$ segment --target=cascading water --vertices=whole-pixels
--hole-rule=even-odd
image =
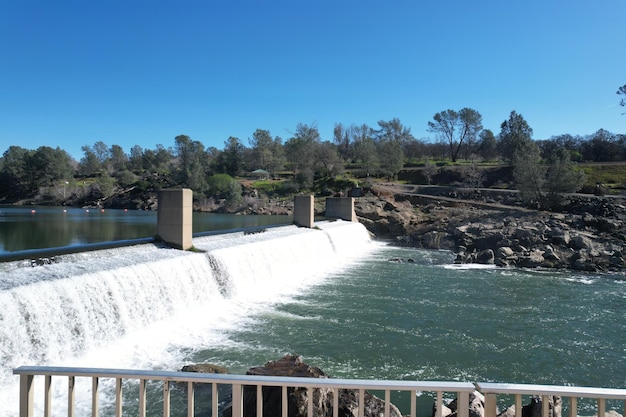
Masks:
[[[12,376],[12,369],[22,365],[43,365],[109,367],[159,367],[161,362],[157,357],[155,344],[168,345],[175,339],[181,346],[185,346],[184,338],[217,338],[220,332],[209,334],[232,316],[254,314],[255,305],[274,302],[321,280],[331,272],[349,264],[350,260],[365,255],[371,246],[368,233],[361,224],[339,221],[319,223],[318,229],[304,229],[291,226],[269,229],[265,232],[246,235],[239,233],[197,238],[193,242],[196,251],[180,251],[154,245],[149,245],[82,253],[64,256],[56,263],[32,268],[16,263],[0,265],[0,415],[17,415],[17,377]],[[159,325],[160,341],[151,340],[152,346],[147,346],[142,334]],[[202,329],[202,334],[194,335],[194,329]]]

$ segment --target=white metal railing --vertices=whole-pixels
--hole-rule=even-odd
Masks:
[[[134,380],[139,381],[138,416],[146,417],[146,381],[163,381],[163,417],[170,417],[170,383],[187,383],[187,417],[194,417],[194,384],[211,384],[212,404],[211,417],[218,417],[218,385],[230,385],[232,389],[232,417],[243,416],[243,387],[255,386],[257,391],[257,416],[261,417],[263,408],[261,391],[262,387],[282,387],[282,417],[287,417],[287,387],[305,388],[309,390],[309,398],[312,398],[312,390],[318,388],[329,388],[333,394],[333,416],[338,417],[338,391],[344,389],[352,389],[359,393],[358,415],[362,417],[364,413],[364,391],[385,391],[385,415],[390,416],[391,391],[406,391],[411,393],[410,408],[410,417],[416,417],[416,400],[418,392],[435,392],[437,400],[437,417],[441,417],[444,392],[456,393],[463,403],[467,403],[471,392],[475,391],[475,387],[472,383],[429,381],[391,381],[338,379],[220,374],[205,374],[186,372],[147,371],[110,369],[25,366],[14,369],[13,373],[20,376],[20,417],[32,417],[34,404],[34,376],[44,376],[44,417],[51,416],[52,399],[50,394],[52,381],[52,377],[61,376],[68,378],[68,417],[75,417],[75,398],[74,391],[76,378],[92,378],[91,417],[99,417],[98,400],[99,381],[104,378],[115,379],[115,417],[122,417],[122,380]],[[308,416],[313,417],[313,401],[308,401]],[[469,410],[460,410],[459,417],[469,417]]]
[[[549,397],[556,396],[569,398],[569,417],[578,417],[578,398],[585,398],[597,400],[597,416],[604,417],[606,410],[606,400],[623,400],[624,412],[626,412],[626,389],[618,389],[585,387],[541,385],[523,384],[489,383],[476,383],[477,388],[485,397],[485,417],[496,417],[497,413],[497,395],[502,394],[513,395],[515,398],[515,417],[522,417],[522,395],[541,397],[542,416],[547,417],[550,415],[549,410]]]
[[[309,393],[308,398],[312,398],[313,389],[326,388],[331,390],[333,399],[333,416],[338,417],[338,390],[349,389],[358,391],[358,417],[364,417],[364,394],[366,390],[384,392],[384,415],[390,417],[391,392],[410,392],[410,417],[416,417],[417,407],[416,401],[418,392],[433,392],[436,396],[436,417],[442,417],[444,393],[455,393],[459,399],[458,404],[468,404],[471,393],[477,390],[485,395],[485,417],[497,417],[497,394],[515,395],[515,417],[522,417],[522,395],[541,396],[542,400],[542,417],[548,417],[548,396],[564,396],[570,398],[570,416],[576,416],[576,398],[598,399],[598,416],[604,417],[606,399],[623,400],[626,408],[626,389],[615,389],[515,384],[426,381],[412,381],[337,379],[219,374],[206,374],[186,372],[149,371],[114,369],[24,366],[14,369],[13,373],[20,376],[20,417],[34,417],[34,376],[44,376],[43,417],[52,417],[52,400],[51,389],[53,377],[67,377],[67,417],[75,417],[75,378],[91,378],[91,417],[99,417],[98,393],[101,379],[115,379],[115,401],[114,412],[116,417],[121,417],[123,409],[123,381],[138,381],[139,391],[136,403],[139,417],[146,417],[146,383],[150,381],[161,381],[163,394],[163,417],[170,417],[171,406],[170,397],[170,383],[184,383],[187,388],[186,408],[188,417],[195,417],[194,405],[196,384],[211,385],[211,417],[218,417],[218,385],[226,385],[231,387],[233,417],[243,416],[243,387],[256,387],[256,416],[262,417],[263,409],[262,387],[280,387],[282,391],[282,417],[287,417],[287,387],[306,388]],[[469,417],[469,407],[459,407],[457,417]],[[309,400],[307,412],[309,417],[313,417],[313,402]]]

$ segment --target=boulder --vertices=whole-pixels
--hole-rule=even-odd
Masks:
[[[542,397],[536,396],[532,398],[530,403],[522,407],[522,417],[542,417]],[[548,406],[549,412],[547,417],[561,417],[562,413],[562,400],[560,396],[548,396]]]
[[[475,262],[481,264],[494,264],[494,259],[495,259],[493,250],[489,249],[480,252],[476,255],[476,259]]]
[[[521,267],[530,268],[536,268],[542,265],[545,260],[543,256],[543,251],[535,249],[535,250],[530,251],[528,255],[520,256],[518,259],[517,265]]]
[[[313,415],[320,416],[333,416],[333,404],[332,391],[327,388],[317,388],[313,390],[313,398],[309,398],[308,389],[299,387],[289,387],[287,391],[288,417],[307,417],[308,402],[313,400]],[[289,354],[278,360],[267,362],[264,366],[251,368],[247,371],[246,375],[281,376],[315,378],[329,378],[320,368],[310,366],[303,362],[302,357]],[[262,388],[264,416],[282,416],[282,388],[267,386]],[[358,391],[348,389],[339,391],[339,415],[345,417],[356,417],[358,413],[358,405],[360,400]],[[365,391],[364,395],[365,417],[373,417],[383,415],[385,407],[385,401]],[[243,391],[243,411],[244,417],[256,417],[256,410],[257,392],[256,387],[246,386]],[[391,417],[402,417],[396,406],[390,403],[390,411]],[[224,417],[232,417],[232,408],[224,409]]]
[[[469,406],[469,417],[484,417],[485,413],[484,414],[485,399],[484,395],[478,391],[474,391],[474,392],[470,394],[468,408]],[[445,414],[446,410],[450,410],[449,416],[456,417],[457,415],[458,404],[457,403],[458,398],[451,401],[448,405],[443,407],[442,410]],[[436,415],[436,402],[433,408],[433,417]],[[443,414],[444,417],[447,415]]]
[[[565,246],[569,245],[570,241],[570,235],[569,231],[559,228],[554,228],[556,229],[551,229],[550,236],[551,242],[557,245],[565,245]]]
[[[592,241],[589,237],[579,234],[578,234],[571,239],[569,246],[577,250],[585,250],[590,251],[593,249],[593,245]]]
[[[186,365],[182,367],[181,372],[188,372],[205,373],[228,374],[229,370],[223,366],[207,363],[202,364],[198,364]]]

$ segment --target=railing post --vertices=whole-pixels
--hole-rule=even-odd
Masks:
[[[211,384],[212,386],[212,397],[211,395],[212,403],[212,412],[211,416],[214,417],[218,417],[218,405],[219,400],[218,395],[218,384],[219,383],[215,382]]]
[[[51,393],[52,375],[46,375],[44,379],[45,379],[44,386],[44,417],[52,417],[52,400]]]
[[[188,414],[187,412],[188,417],[194,417],[195,411],[194,413],[195,403],[195,387],[194,383],[190,381],[187,385],[188,393],[187,403],[188,409]]]
[[[232,384],[232,417],[243,417],[243,405],[242,390],[243,388],[241,384]]]
[[[598,417],[605,417],[605,411],[606,413],[605,406],[605,399],[603,398],[599,398],[598,401],[598,414],[597,412]]]
[[[74,417],[75,392],[75,377],[73,376],[69,376],[68,379],[68,417]]]
[[[281,416],[283,417],[287,417],[288,415],[288,390],[286,385],[283,385],[281,390],[282,394],[281,396],[282,400],[282,405]]]
[[[386,391],[385,389],[385,394],[384,413],[385,417],[390,417],[390,408],[391,398],[390,391],[388,388]]]
[[[577,411],[577,397],[570,397],[570,405],[569,416],[572,417],[576,417],[578,416]]]
[[[359,393],[358,412],[358,417],[364,417],[365,397],[365,390],[361,388],[360,390],[359,388]]]
[[[122,417],[122,379],[120,378],[116,378],[116,391],[115,398],[116,396],[115,407],[115,416],[118,417]]]
[[[256,412],[257,417],[263,417],[263,389],[262,385],[257,385],[256,390]]]
[[[170,386],[169,379],[168,381],[167,379],[163,381],[163,394],[164,398],[163,409],[163,416],[166,417],[170,417]]]
[[[469,417],[469,393],[467,392],[460,392],[458,395],[459,399],[457,403],[457,413],[458,417]]]
[[[92,417],[98,417],[99,413],[99,409],[98,411],[99,405],[98,397],[99,389],[99,378],[97,377],[92,377]]]
[[[308,401],[307,402],[307,416],[309,417],[313,417],[313,410],[314,400],[313,396],[314,394],[314,390],[312,387],[308,387],[307,390]]]
[[[139,417],[146,417],[146,380],[144,379],[140,379],[139,384],[139,406],[138,404],[139,409],[138,411],[139,413]]]
[[[436,417],[442,417],[443,415],[443,395],[442,391],[437,391],[436,394]],[[457,409],[462,407],[460,404],[457,404]]]
[[[34,391],[33,382],[34,376],[30,374],[22,374],[20,377],[20,417],[33,417],[33,407]]]
[[[485,417],[496,417],[497,413],[497,398],[496,394],[490,393],[486,394],[485,395]]]

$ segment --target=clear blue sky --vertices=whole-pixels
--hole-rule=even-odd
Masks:
[[[601,128],[617,133],[626,133],[626,117],[615,90],[626,83],[626,0],[427,1],[225,0],[187,1],[81,0],[0,0],[0,153],[15,144],[31,150],[43,145],[63,148],[77,159],[82,156],[81,147],[99,141],[122,146],[127,153],[134,144],[151,150],[157,145],[174,146],[174,137],[182,133],[220,150],[229,136],[238,137],[245,146],[257,127],[288,140],[297,123],[317,124],[323,140],[331,140],[334,123],[376,125],[377,121],[399,118],[418,139],[431,137],[426,124],[438,111],[473,107],[483,115],[483,125],[497,134],[512,110],[522,114],[534,131],[535,140],[565,133],[587,135]]]

